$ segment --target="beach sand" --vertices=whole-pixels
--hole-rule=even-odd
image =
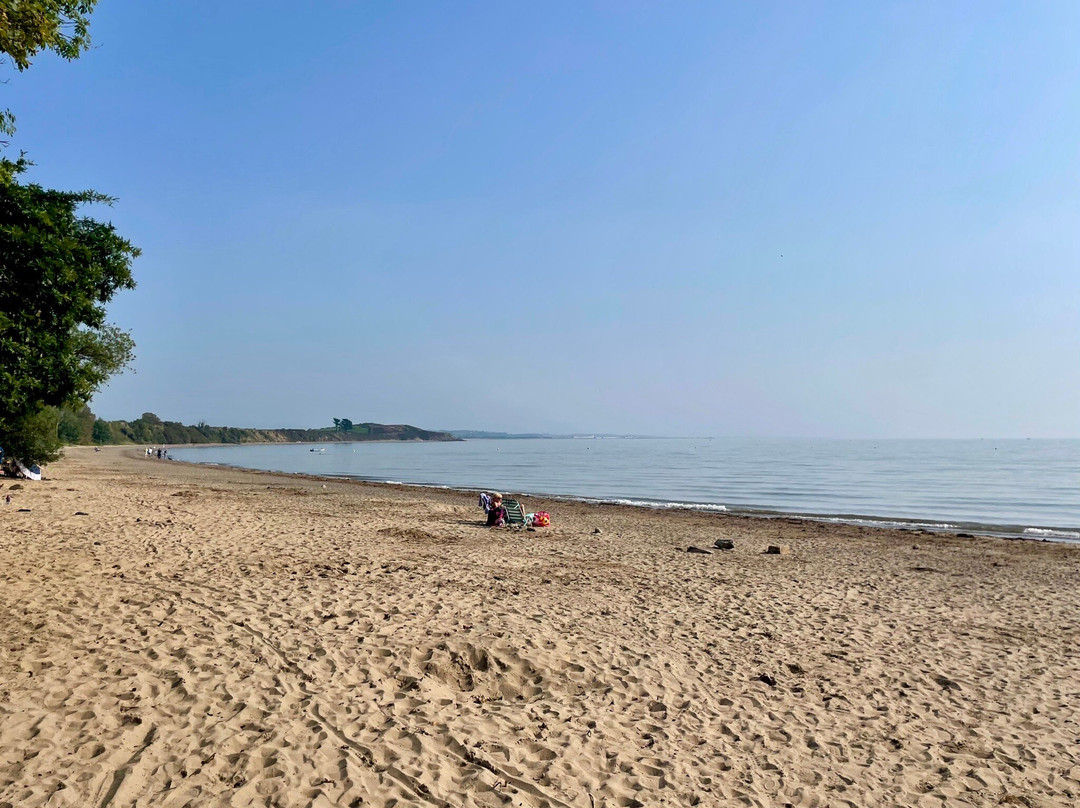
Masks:
[[[26,483],[0,511],[0,806],[612,806],[1080,805],[1080,549],[1053,544],[927,535],[820,523],[526,500],[528,510],[550,510],[554,524],[534,532],[484,529],[474,495],[200,467],[136,457],[132,450],[71,450],[41,484]],[[735,540],[729,552],[687,553],[687,546],[711,547],[717,537]],[[791,554],[763,555],[769,544],[788,545]]]

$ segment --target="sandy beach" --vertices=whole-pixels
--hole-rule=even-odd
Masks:
[[[485,529],[473,494],[311,479],[152,460],[130,449],[72,449],[41,483],[23,483],[0,509],[0,806],[576,806],[1067,806],[1080,801],[1080,549],[1055,544],[941,536],[798,521],[528,500],[527,509],[551,511],[553,526],[532,532]],[[734,540],[735,550],[698,554],[720,537]],[[790,546],[788,555],[763,554],[769,544]]]

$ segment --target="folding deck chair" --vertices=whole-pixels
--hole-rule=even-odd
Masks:
[[[503,499],[503,505],[507,513],[507,525],[514,526],[524,527],[526,524],[523,509],[520,503],[513,499]]]

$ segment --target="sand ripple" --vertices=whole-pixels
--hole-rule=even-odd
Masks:
[[[1080,801],[1080,550],[1039,544],[942,538],[784,520],[756,521],[711,514],[647,513],[620,507],[535,503],[556,515],[554,528],[533,533],[483,530],[470,498],[448,493],[289,478],[75,451],[41,485],[25,487],[0,515],[0,802],[4,806],[635,806],[1075,805]],[[705,555],[685,552],[721,536],[736,540],[735,551]],[[789,556],[763,556],[767,544],[789,544]]]

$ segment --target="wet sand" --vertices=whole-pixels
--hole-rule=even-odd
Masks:
[[[192,466],[136,456],[137,450],[71,450],[41,483],[25,483],[0,510],[0,806],[649,806],[1076,805],[1080,798],[1080,549],[1062,545],[926,535],[820,523],[527,500],[527,509],[551,511],[553,525],[533,532],[485,529],[473,495]],[[718,538],[733,539],[735,550],[699,555]],[[789,555],[764,555],[769,544],[788,545]]]

